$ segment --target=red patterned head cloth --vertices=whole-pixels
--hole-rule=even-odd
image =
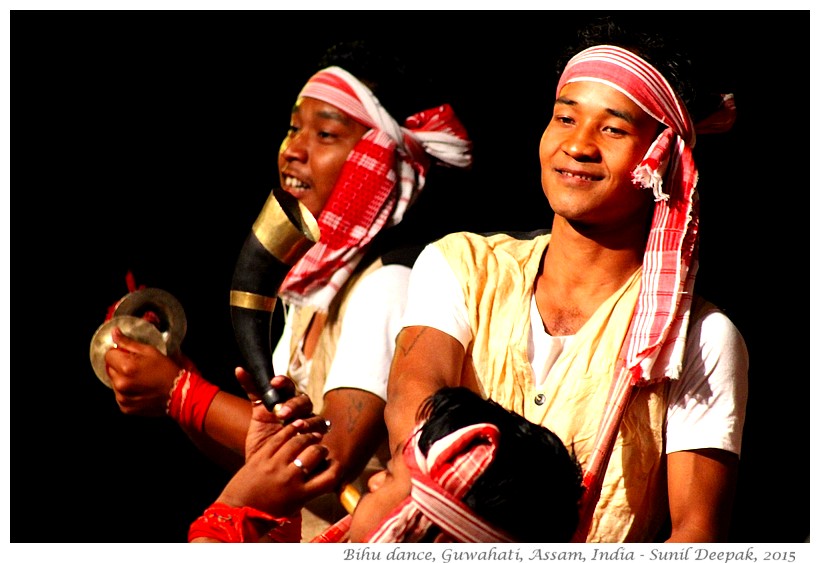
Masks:
[[[618,362],[619,367],[610,392],[610,399],[596,441],[596,447],[585,468],[584,484],[586,488],[576,540],[583,541],[595,505],[611,451],[632,387],[666,379],[677,379],[682,371],[685,340],[696,272],[699,211],[696,187],[698,176],[692,152],[696,139],[696,129],[684,104],[665,78],[650,64],[632,52],[616,46],[600,45],[581,51],[569,61],[557,86],[557,94],[567,82],[592,81],[605,84],[621,92],[659,122],[667,126],[659,135],[633,173],[633,181],[638,187],[652,189],[656,203],[643,261],[640,293]],[[719,118],[705,120],[699,133],[724,132],[734,124],[734,100],[730,94],[724,96]]]
[[[462,428],[435,442],[425,457],[418,445],[421,426],[417,428],[404,448],[404,459],[411,473],[411,492],[407,499],[394,509],[377,529],[373,531],[367,541],[371,543],[420,542],[434,524],[440,531],[431,541],[438,543],[455,542],[475,543],[514,542],[513,538],[485,521],[464,504],[461,500],[493,460],[496,452],[500,433],[497,427],[490,424],[482,423]]]
[[[460,501],[495,458],[500,433],[497,426],[482,423],[462,428],[436,441],[425,456],[418,447],[421,425],[417,427],[405,446],[403,456],[411,475],[411,491],[408,498],[391,511],[379,527],[365,540],[369,543],[417,543],[423,539],[433,525],[438,526],[438,534],[430,540],[437,543],[460,542],[469,543],[512,542],[516,541],[482,519]],[[315,539],[314,543],[346,542],[352,516],[348,515]]]
[[[448,104],[429,109],[408,117],[402,126],[385,110],[370,90],[350,73],[338,67],[327,67],[310,78],[298,96],[309,97],[332,104],[369,129],[352,150],[343,167],[333,192],[319,217],[320,239],[291,270],[282,285],[279,292],[283,301],[300,305],[310,305],[325,310],[363,256],[366,246],[382,228],[398,224],[406,211],[424,187],[426,175],[432,163],[464,168],[472,164],[472,144],[464,128]]]

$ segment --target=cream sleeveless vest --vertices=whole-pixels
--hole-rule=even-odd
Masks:
[[[590,455],[613,377],[616,360],[633,312],[640,284],[640,270],[604,303],[578,332],[551,369],[543,386],[537,388],[527,350],[530,327],[530,306],[537,273],[550,239],[549,233],[525,241],[503,234],[486,237],[469,233],[455,233],[434,243],[443,253],[461,283],[474,337],[468,348],[465,369],[474,371],[480,392],[486,397],[554,431],[575,455],[583,467]],[[666,383],[640,388],[626,412],[607,470],[587,542],[653,541],[668,513],[663,452],[663,429],[666,410]]]

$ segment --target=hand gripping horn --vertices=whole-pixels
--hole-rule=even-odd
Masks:
[[[276,186],[271,192],[242,247],[233,275],[230,297],[232,323],[238,346],[259,391],[261,399],[268,410],[272,411],[274,406],[285,399],[271,386],[270,381],[273,377],[271,335],[271,322],[278,289],[291,268],[319,239],[318,223],[308,210],[294,197]]]

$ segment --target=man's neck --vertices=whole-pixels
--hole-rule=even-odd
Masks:
[[[601,304],[630,278],[641,265],[645,246],[645,233],[636,229],[633,233],[622,231],[608,235],[597,233],[583,232],[557,216],[553,226],[551,239],[536,281],[535,294],[539,312],[547,332],[556,336],[576,333]]]

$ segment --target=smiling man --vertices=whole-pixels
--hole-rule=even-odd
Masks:
[[[629,34],[608,23],[582,33],[583,44],[565,66],[557,85],[553,114],[540,142],[541,185],[554,213],[551,233],[528,236],[452,234],[426,247],[411,272],[408,302],[390,374],[386,415],[391,444],[409,433],[414,406],[441,387],[463,385],[552,430],[575,452],[584,470],[586,491],[576,540],[598,542],[657,541],[713,542],[727,539],[746,404],[749,355],[740,332],[717,307],[693,295],[698,237],[697,171],[692,154],[696,129],[679,92],[690,91],[677,75],[685,62],[663,48],[663,38]],[[722,118],[709,123],[733,124],[732,96],[725,96]]]

